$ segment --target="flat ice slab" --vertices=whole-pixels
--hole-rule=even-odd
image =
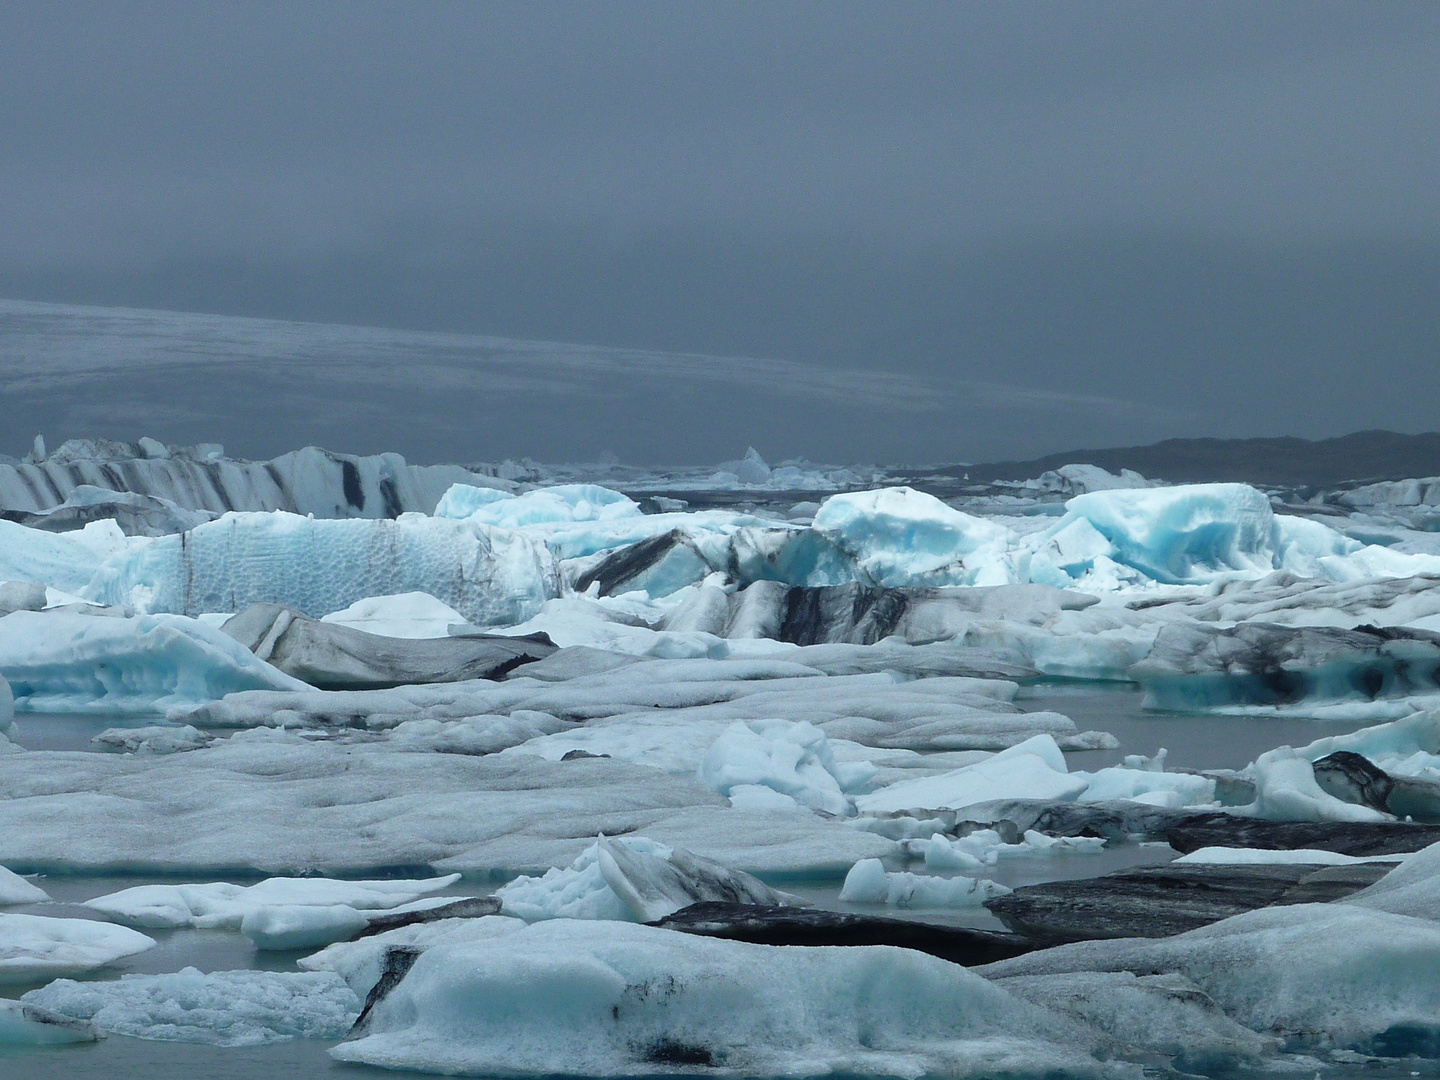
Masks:
[[[0,984],[22,984],[87,972],[155,947],[156,941],[132,929],[84,919],[62,918],[13,913],[0,913]]]

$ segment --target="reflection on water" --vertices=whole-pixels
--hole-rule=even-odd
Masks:
[[[1160,747],[1168,748],[1167,765],[1198,769],[1244,767],[1260,754],[1283,745],[1302,746],[1322,737],[1349,733],[1377,721],[1325,721],[1291,718],[1203,715],[1145,711],[1141,708],[1142,692],[1128,684],[1041,684],[1022,687],[1015,704],[1027,712],[1050,710],[1070,716],[1081,730],[1103,730],[1115,735],[1121,744],[1118,750],[1073,752],[1065,755],[1072,769],[1093,770],[1118,763],[1127,754],[1153,755]]]
[[[90,742],[94,737],[111,728],[134,728],[167,724],[163,717],[155,716],[49,713],[21,713],[16,716],[12,741],[28,750],[89,751],[99,749]]]

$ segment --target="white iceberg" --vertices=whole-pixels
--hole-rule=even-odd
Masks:
[[[680,849],[637,836],[609,839],[602,836],[567,868],[550,870],[542,877],[521,877],[497,890],[503,913],[529,922],[557,918],[653,922],[696,902],[713,901],[770,905],[786,904],[790,899],[752,877]]]
[[[109,603],[142,605],[147,611],[189,614],[239,610],[252,603],[281,603],[318,617],[371,597],[421,591],[439,599],[476,625],[508,625],[527,619],[560,590],[556,566],[545,546],[518,532],[470,522],[406,514],[394,520],[324,520],[279,513],[231,513],[182,535],[156,538],[106,562],[86,589],[87,597]]]
[[[307,686],[262,661],[222,631],[195,619],[170,615],[118,617],[63,611],[40,612],[18,611],[0,618],[0,670],[4,671],[20,709],[39,712],[153,713],[173,708],[192,708],[242,690],[300,690]]]
[[[1083,777],[1069,775],[1063,754],[1052,736],[1041,734],[1000,752],[980,763],[940,775],[895,783],[872,794],[859,796],[855,803],[860,813],[890,813],[913,809],[955,809],[997,799],[1033,799],[1051,801],[1073,801],[1088,789],[1089,781]]]
[[[699,766],[699,778],[712,789],[728,797],[737,788],[764,787],[789,797],[797,803],[841,816],[852,813],[850,793],[863,791],[876,770],[867,762],[837,763],[824,732],[809,722],[781,720],[735,721],[707,751]]]
[[[24,984],[87,972],[150,949],[157,945],[153,939],[132,929],[97,921],[0,912],[0,984]]]
[[[644,926],[553,920],[510,934],[423,953],[397,987],[374,1007],[368,1035],[330,1051],[341,1061],[436,1072],[539,1077],[628,1077],[704,1070],[722,1076],[812,1076],[838,1074],[880,1077],[1100,1074],[1079,1029],[1008,994],[962,967],[913,951],[887,947],[779,948],[703,938]]]
[[[454,874],[426,880],[345,881],[319,878],[271,878],[248,887],[226,883],[137,886],[88,900],[85,905],[117,922],[136,927],[221,929],[240,930],[263,950],[316,948],[353,935],[366,926],[372,914],[403,909],[454,884],[461,875]],[[448,900],[433,898],[430,907]]]
[[[931,495],[905,487],[833,495],[825,500],[813,518],[811,532],[831,543],[852,562],[858,579],[870,584],[892,587],[910,585],[996,585],[1014,580],[1003,559],[1008,539],[1007,529],[995,523],[955,510]]]
[[[106,1031],[137,1038],[232,1047],[262,1045],[297,1038],[338,1039],[348,1031],[360,1011],[361,1001],[339,976],[331,972],[220,971],[207,974],[191,966],[170,975],[126,975],[115,981],[83,982],[63,978],[25,994],[21,1001],[89,1022]]]
[[[1010,893],[1011,889],[994,881],[960,876],[944,877],[903,872],[887,872],[879,858],[859,861],[847,875],[839,896],[842,902],[883,904],[908,907],[943,908],[982,908],[985,900]]]
[[[0,865],[0,907],[36,903],[50,899],[49,895],[42,889],[6,868]]]

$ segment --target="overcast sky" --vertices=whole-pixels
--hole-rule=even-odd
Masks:
[[[82,317],[63,335],[52,311],[40,346],[29,307],[0,308],[1,451],[21,452],[33,434],[218,439],[253,457],[318,440],[344,450],[398,449],[418,458],[583,457],[610,450],[631,461],[718,461],[753,443],[769,457],[897,461],[984,460],[1185,435],[1331,435],[1376,426],[1416,432],[1440,425],[1440,6],[1433,3],[747,4],[191,3],[0,5],[0,297],[447,332],[391,336],[372,361],[404,386],[406,370],[451,373],[363,403],[358,366],[337,386],[336,353],[296,344],[305,334],[228,324],[222,376],[184,365],[206,351],[194,322],[164,340],[171,379],[155,376],[153,333],[94,343],[114,323]],[[627,349],[567,351],[508,380],[480,335]],[[124,406],[111,409],[129,355],[139,367]],[[103,354],[108,375],[76,381],[76,362]],[[264,379],[234,343],[265,340]]]

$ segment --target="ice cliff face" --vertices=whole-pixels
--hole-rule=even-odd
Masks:
[[[259,463],[225,458],[221,446],[166,447],[151,439],[142,439],[137,445],[99,440],[70,440],[49,455],[31,454],[24,462],[0,462],[0,510],[11,516],[45,513],[63,505],[94,505],[94,492],[81,492],[76,504],[76,489],[84,487],[157,498],[182,509],[220,514],[229,511],[284,511],[326,518],[391,518],[405,512],[432,513],[439,499],[453,483],[509,490],[511,484],[456,465],[414,466],[395,453],[359,457],[310,447]]]

